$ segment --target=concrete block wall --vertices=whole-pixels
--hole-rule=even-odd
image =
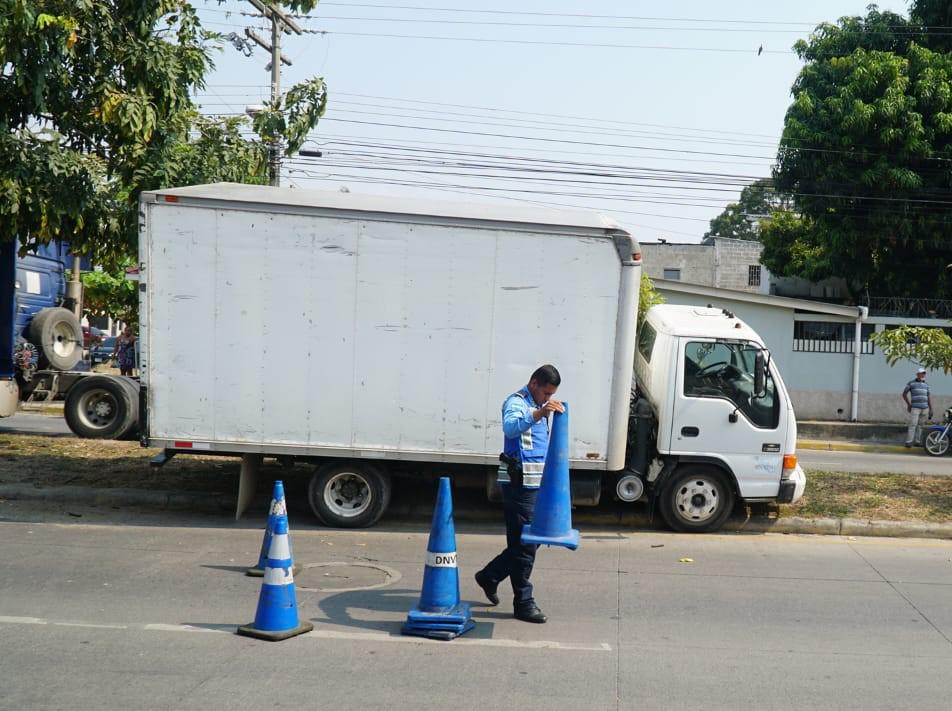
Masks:
[[[755,241],[718,238],[714,241],[715,263],[715,281],[714,286],[721,288],[762,293],[766,293],[768,286],[768,277],[767,270],[761,266],[761,284],[753,286],[749,284],[749,266],[759,266],[763,247],[761,243]]]
[[[643,268],[652,279],[664,278],[664,269],[681,269],[680,282],[708,286],[714,286],[714,249],[711,245],[668,243],[641,243]]]

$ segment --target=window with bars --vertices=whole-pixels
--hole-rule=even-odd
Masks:
[[[855,324],[851,322],[794,321],[793,351],[800,352],[843,353],[854,353]],[[874,345],[868,340],[875,331],[875,324],[862,324],[861,329],[861,354],[874,354]]]
[[[748,286],[761,286],[761,265],[750,265],[748,268]]]

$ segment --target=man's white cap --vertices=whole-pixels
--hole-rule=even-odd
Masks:
[[[923,373],[927,373],[927,372],[926,368],[922,367],[920,367],[916,372],[918,373],[916,374]]]

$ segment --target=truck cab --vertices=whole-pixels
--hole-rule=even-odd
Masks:
[[[635,359],[637,394],[643,412],[653,420],[651,440],[640,445],[650,451],[633,467],[649,484],[667,524],[680,531],[716,530],[729,515],[736,501],[792,503],[802,497],[806,478],[796,459],[797,426],[794,410],[778,369],[758,333],[729,311],[706,307],[659,305],[649,310],[638,337]]]

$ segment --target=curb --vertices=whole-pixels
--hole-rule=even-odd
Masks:
[[[875,453],[885,453],[908,454],[921,449],[921,447],[907,448],[902,445],[876,444],[869,444],[845,441],[825,440],[815,440],[797,439],[797,449],[828,451],[845,451]]]
[[[70,486],[39,488],[30,484],[0,484],[0,500],[27,500],[107,506],[144,506],[170,510],[190,510],[211,513],[234,512],[236,499],[234,495],[217,492],[185,492]],[[863,520],[844,518],[772,518],[764,516],[745,519],[728,519],[721,530],[726,532],[831,535],[847,536],[952,539],[952,523],[904,521]],[[660,517],[653,523],[646,514],[628,509],[600,513],[585,508],[573,510],[573,522],[577,524],[607,525],[612,524],[634,529],[658,529]],[[460,510],[453,513],[456,520],[470,522],[499,522],[499,511],[488,512]],[[414,506],[409,506],[387,512],[390,519],[414,518]],[[422,521],[430,518],[428,512],[419,512]]]

